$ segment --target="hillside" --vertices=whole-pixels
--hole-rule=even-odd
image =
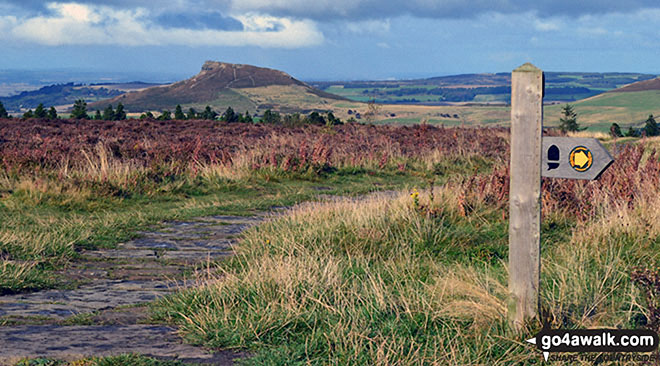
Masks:
[[[103,109],[109,104],[115,105],[121,102],[129,112],[173,110],[178,103],[185,108],[203,108],[208,105],[219,111],[229,106],[241,111],[247,110],[253,113],[269,109],[284,111],[293,111],[316,108],[332,101],[345,100],[343,98],[314,88],[281,71],[253,66],[210,61],[206,61],[198,74],[191,78],[168,85],[149,88],[140,91],[127,93],[108,100],[90,104],[89,109]]]
[[[660,90],[660,78],[655,78],[653,79],[647,80],[633,83],[617,89],[610,91],[615,93],[620,92],[634,92],[645,91]]]
[[[94,101],[116,96],[120,95],[124,92],[112,87],[112,85],[94,86],[88,86],[71,83],[59,84],[43,87],[36,90],[24,91],[17,95],[0,98],[6,109],[13,113],[20,112],[35,107],[41,103],[47,107],[52,106],[65,106],[57,109],[63,109],[74,103],[74,101],[81,98],[90,101]]]
[[[629,84],[602,94],[573,103],[575,110],[578,114],[580,123],[586,126],[590,126],[590,130],[600,130],[607,131],[610,125],[615,122],[623,126],[640,126],[651,113],[656,116],[660,115],[660,78],[655,78]],[[561,105],[546,107],[546,120],[551,124],[558,121]]]

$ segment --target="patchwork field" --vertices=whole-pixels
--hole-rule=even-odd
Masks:
[[[372,100],[385,104],[437,104],[461,102],[510,104],[510,88],[511,82],[509,73],[497,73],[495,74],[470,74],[443,76],[424,79],[410,80],[350,81],[311,82],[312,85],[328,92],[353,100],[365,102]],[[572,102],[591,97],[633,83],[653,79],[656,75],[633,73],[590,73],[568,72],[545,72],[546,102]]]

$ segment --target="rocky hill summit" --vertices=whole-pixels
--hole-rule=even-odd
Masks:
[[[206,61],[198,74],[188,79],[170,84],[150,88],[136,92],[130,92],[114,98],[93,103],[88,106],[92,109],[103,109],[109,104],[115,105],[121,102],[126,109],[132,112],[141,112],[151,110],[173,109],[177,104],[184,105],[201,105],[205,104],[218,105],[217,101],[228,96],[236,97],[237,93],[231,92],[236,90],[266,87],[294,87],[289,92],[304,94],[312,94],[319,98],[342,99],[341,97],[318,90],[282,71],[249,65],[225,63],[226,62]]]

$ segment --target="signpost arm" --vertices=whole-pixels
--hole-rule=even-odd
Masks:
[[[527,320],[536,318],[538,314],[538,294],[540,274],[540,226],[541,160],[543,107],[542,103],[544,87],[543,72],[529,62],[512,71],[511,109],[510,182],[509,262],[509,291],[508,318],[514,329],[520,330]]]

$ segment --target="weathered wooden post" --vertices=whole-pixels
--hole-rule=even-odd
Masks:
[[[538,295],[540,275],[540,232],[541,216],[540,209],[542,132],[544,79],[542,71],[529,62],[512,71],[511,110],[510,178],[509,245],[509,291],[508,318],[514,329],[521,329],[527,320],[536,318],[538,314]]]

